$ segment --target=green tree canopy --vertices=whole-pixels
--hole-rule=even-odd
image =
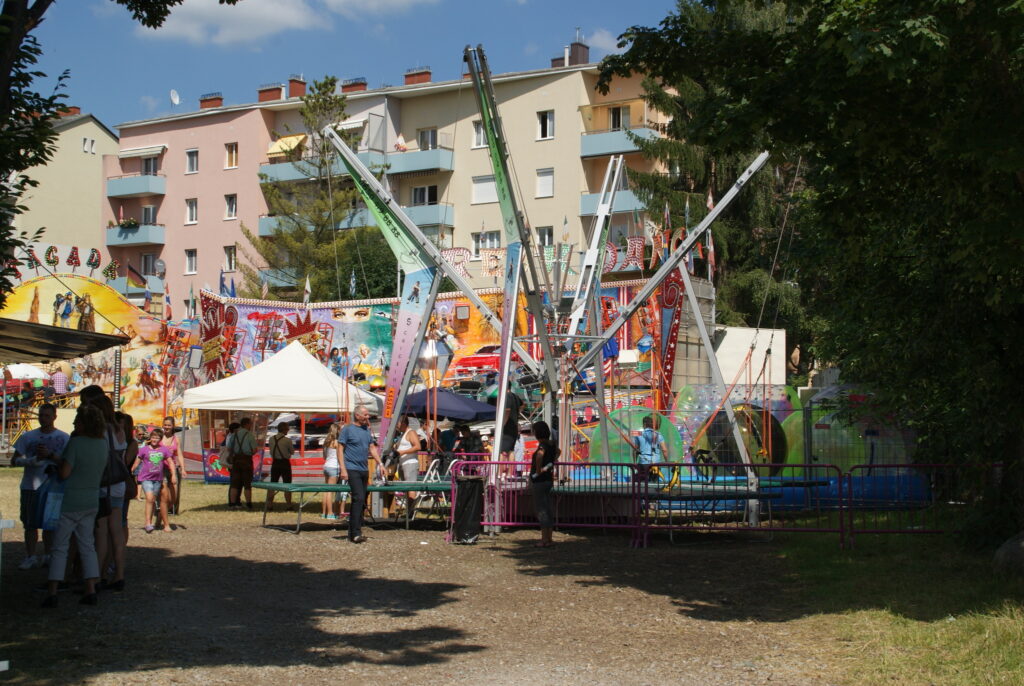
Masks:
[[[806,154],[808,191],[800,207],[803,231],[794,247],[801,286],[821,324],[815,344],[819,356],[841,366],[845,378],[869,385],[882,407],[918,429],[933,453],[1019,462],[1024,451],[1024,398],[1016,386],[1024,367],[1024,273],[1021,261],[1024,230],[1024,5],[1014,0],[903,0],[890,2],[807,0],[766,3],[786,15],[785,25],[750,26],[734,19],[746,3],[727,0],[711,3],[685,1],[656,28],[633,27],[621,37],[628,51],[605,64],[605,75],[643,69],[666,87],[688,77],[716,84],[714,92],[696,102],[683,131],[685,138],[716,152],[733,152],[763,146],[772,150],[798,150]]]

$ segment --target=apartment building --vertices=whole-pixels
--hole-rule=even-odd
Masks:
[[[106,244],[113,257],[145,274],[152,293],[169,289],[176,314],[187,312],[189,293],[218,284],[221,269],[235,279],[242,223],[269,236],[278,218],[269,216],[260,184],[304,178],[304,169],[291,161],[304,140],[299,113],[306,83],[298,76],[258,88],[256,103],[227,106],[217,92],[202,97],[197,111],[120,125],[121,149],[106,159]],[[408,70],[400,86],[370,89],[361,77],[344,80],[341,89],[348,96],[346,128],[360,134],[357,153],[370,166],[385,165],[388,186],[411,218],[479,288],[497,285],[504,260],[500,212],[472,85],[468,78],[434,83],[429,66]],[[612,154],[624,154],[629,168],[652,171],[652,163],[641,157],[626,132],[657,137],[665,122],[642,101],[639,78],[615,80],[605,96],[596,91],[597,65],[589,63],[587,46],[577,43],[547,68],[492,76],[523,211],[539,245],[572,244],[574,253],[564,261],[574,265],[589,233],[607,163]],[[619,244],[643,233],[635,218],[645,210],[624,178],[614,205],[610,243]],[[340,230],[373,222],[367,211],[358,207],[338,222]]]
[[[19,201],[28,208],[14,219],[16,228],[32,233],[39,228],[45,229],[40,242],[50,245],[77,245],[86,237],[93,239],[104,220],[103,186],[105,178],[103,159],[105,155],[117,154],[118,136],[93,115],[81,112],[79,107],[70,107],[53,126],[57,135],[52,158],[44,165],[32,168],[29,174],[39,185],[27,190]]]

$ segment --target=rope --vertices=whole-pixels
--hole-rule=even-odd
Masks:
[[[785,236],[789,213],[792,206],[792,197],[802,164],[802,156],[799,156],[797,165],[791,185],[789,196],[784,214],[783,221],[773,258],[772,265],[769,275],[770,278],[774,277],[783,238]],[[755,335],[754,340],[756,343],[757,333],[760,330],[764,312],[767,302],[769,291],[768,285],[766,286],[755,329]],[[777,302],[776,320],[777,322],[778,306]]]

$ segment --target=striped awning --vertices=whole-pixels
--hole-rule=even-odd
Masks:
[[[154,145],[124,149],[119,151],[118,156],[121,159],[133,158],[152,157],[160,155],[168,147],[164,144]]]

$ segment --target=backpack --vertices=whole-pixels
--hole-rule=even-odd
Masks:
[[[124,461],[124,456],[125,450],[120,450],[115,448],[113,435],[109,425],[107,431],[108,459],[100,482],[101,487],[108,487],[112,485],[128,481],[131,477],[131,473]]]

